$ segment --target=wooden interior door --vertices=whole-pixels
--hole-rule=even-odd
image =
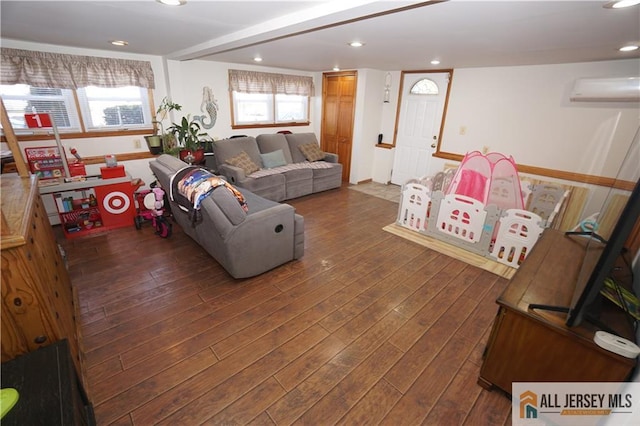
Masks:
[[[352,145],[357,75],[357,71],[348,71],[346,72],[323,73],[323,96],[321,142],[321,149],[327,152],[336,153],[339,157],[339,161],[343,166],[342,182],[349,182]]]

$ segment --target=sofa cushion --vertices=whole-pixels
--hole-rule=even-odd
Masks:
[[[312,143],[318,144],[318,142],[315,133],[308,132],[310,133],[296,133],[288,134],[284,135],[286,139],[290,149],[292,158],[295,163],[303,162],[307,161],[306,158],[298,146],[307,144]]]
[[[246,136],[248,137],[241,137],[214,141],[213,144],[214,159],[218,168],[224,164],[226,164],[226,160],[230,158],[235,157],[243,151],[247,154],[256,165],[261,165],[260,153],[255,137]]]
[[[259,149],[261,153],[268,153],[279,150],[282,150],[287,163],[288,164],[293,162],[292,155],[291,156],[289,145],[286,138],[284,134],[261,134],[256,137],[257,144]]]
[[[249,176],[243,181],[241,186],[258,195],[273,201],[281,201],[285,199],[286,195],[285,189],[286,185],[286,180],[284,174],[280,173],[277,173],[272,175],[263,176],[259,178],[254,178]],[[264,170],[269,171],[273,169],[263,169],[255,173],[259,173]]]
[[[287,163],[283,152],[280,148],[279,150],[266,153],[260,154],[262,161],[263,167],[269,169],[270,169],[288,164]]]
[[[249,175],[254,172],[261,168],[257,165],[256,165],[244,150],[234,157],[229,158],[225,161],[226,163],[243,169],[245,173],[245,175]]]
[[[317,144],[312,142],[312,143],[300,145],[298,147],[308,161],[312,162],[322,160],[324,157],[324,153],[320,149],[320,148]]]

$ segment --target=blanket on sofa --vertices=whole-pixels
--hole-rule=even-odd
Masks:
[[[324,161],[317,161],[313,162],[309,162],[293,163],[268,169],[261,169],[250,174],[246,177],[254,178],[258,178],[271,175],[278,174],[291,170],[306,169],[329,169],[336,166],[336,163],[331,163]]]
[[[243,210],[248,211],[247,205],[243,195],[225,180],[221,177],[217,176],[205,169],[193,166],[188,166],[175,173],[171,178],[171,183],[170,194],[171,200],[177,202],[182,209],[188,212],[192,222],[197,222],[200,217],[199,213],[201,202],[218,188],[223,188],[229,191],[237,199]]]

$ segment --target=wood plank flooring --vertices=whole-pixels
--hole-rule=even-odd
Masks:
[[[138,231],[133,226],[77,240],[59,239],[67,255],[71,277],[79,299],[79,320],[89,393],[99,425],[201,424],[308,425],[459,425],[511,424],[510,399],[498,391],[488,392],[476,384],[481,358],[497,308],[495,300],[507,284],[507,280],[381,230],[395,219],[398,204],[343,188],[288,201],[305,217],[305,257],[248,280],[235,280],[174,224],[174,234],[168,239],[157,238],[148,224]]]

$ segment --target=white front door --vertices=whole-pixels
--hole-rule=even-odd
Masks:
[[[440,73],[405,73],[403,79],[403,88],[396,140],[394,162],[392,172],[391,182],[398,185],[402,185],[412,178],[419,178],[427,174],[431,157],[437,145],[439,135],[450,76],[448,72]],[[437,87],[437,94],[414,94],[410,92],[416,83],[425,79],[431,80]]]

